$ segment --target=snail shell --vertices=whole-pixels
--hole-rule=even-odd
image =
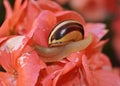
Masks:
[[[84,37],[84,31],[83,27],[78,21],[72,20],[67,20],[65,21],[64,21],[57,25],[50,34],[48,41],[49,48],[50,47],[59,46],[64,45],[72,41],[78,41],[83,39]]]

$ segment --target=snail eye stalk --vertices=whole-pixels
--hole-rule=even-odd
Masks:
[[[70,42],[77,41],[79,41],[83,39],[84,37],[84,30],[82,25],[77,21],[71,20],[66,20],[68,21],[64,21],[55,26],[55,27],[50,34],[48,39],[48,43],[49,47],[55,47],[64,45]]]

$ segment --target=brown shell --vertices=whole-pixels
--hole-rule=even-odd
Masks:
[[[84,31],[83,27],[78,21],[72,20],[68,20],[64,21],[55,26],[55,27],[52,31],[49,36],[48,43],[49,47],[59,46],[64,45],[72,41],[78,41],[83,39],[84,37]]]

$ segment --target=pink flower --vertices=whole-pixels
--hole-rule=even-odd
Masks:
[[[54,0],[56,1],[61,4],[62,4],[62,5],[67,3],[67,5],[68,3],[70,7],[78,12],[83,15],[86,20],[89,21],[103,21],[109,16],[112,14],[116,14],[115,13],[117,10],[116,11],[117,5],[118,0],[83,0],[85,1],[81,0],[68,0],[70,1],[66,0]]]
[[[85,23],[83,17],[77,13],[73,11],[66,11],[61,7],[53,1],[45,0],[41,1],[41,0],[36,1],[34,0],[29,0],[23,1],[23,5],[21,0],[16,0],[15,3],[14,9],[10,8],[10,6],[7,0],[4,0],[7,12],[6,19],[3,24],[0,28],[0,65],[4,68],[6,72],[0,71],[0,86],[56,86],[76,86],[80,85],[91,86],[120,86],[120,78],[113,70],[110,62],[107,56],[101,52],[103,45],[109,40],[100,40],[107,32],[105,29],[105,25],[100,23],[92,24],[94,23]],[[69,35],[68,38],[65,36],[68,43],[64,44],[66,41],[62,40],[63,45],[55,46],[50,47],[48,42],[52,40],[49,39],[52,33],[58,36],[58,34],[53,33],[57,30],[66,23],[66,20],[68,24],[70,22],[79,24],[81,27],[79,34],[81,38],[79,41],[72,42],[67,39],[70,38],[78,39],[73,37],[75,35]],[[82,32],[83,28],[85,33]],[[84,39],[82,38],[84,33]]]
[[[106,19],[110,14],[115,12],[116,4],[116,0],[109,0],[111,1],[107,0],[83,0],[85,1],[79,0],[71,0],[70,4],[72,8],[76,10],[82,14],[86,20],[91,21],[102,21]]]

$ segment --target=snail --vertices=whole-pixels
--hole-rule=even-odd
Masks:
[[[37,51],[38,51],[38,53],[40,57],[40,59],[41,59],[45,62],[53,62],[58,61],[66,57],[70,54],[74,52],[76,52],[84,49],[87,48],[92,41],[92,35],[91,35],[84,39],[84,29],[82,25],[81,26],[80,22],[73,20],[68,20],[64,21],[55,26],[51,32],[48,38],[48,49],[47,47],[37,46],[37,45],[35,46]]]

